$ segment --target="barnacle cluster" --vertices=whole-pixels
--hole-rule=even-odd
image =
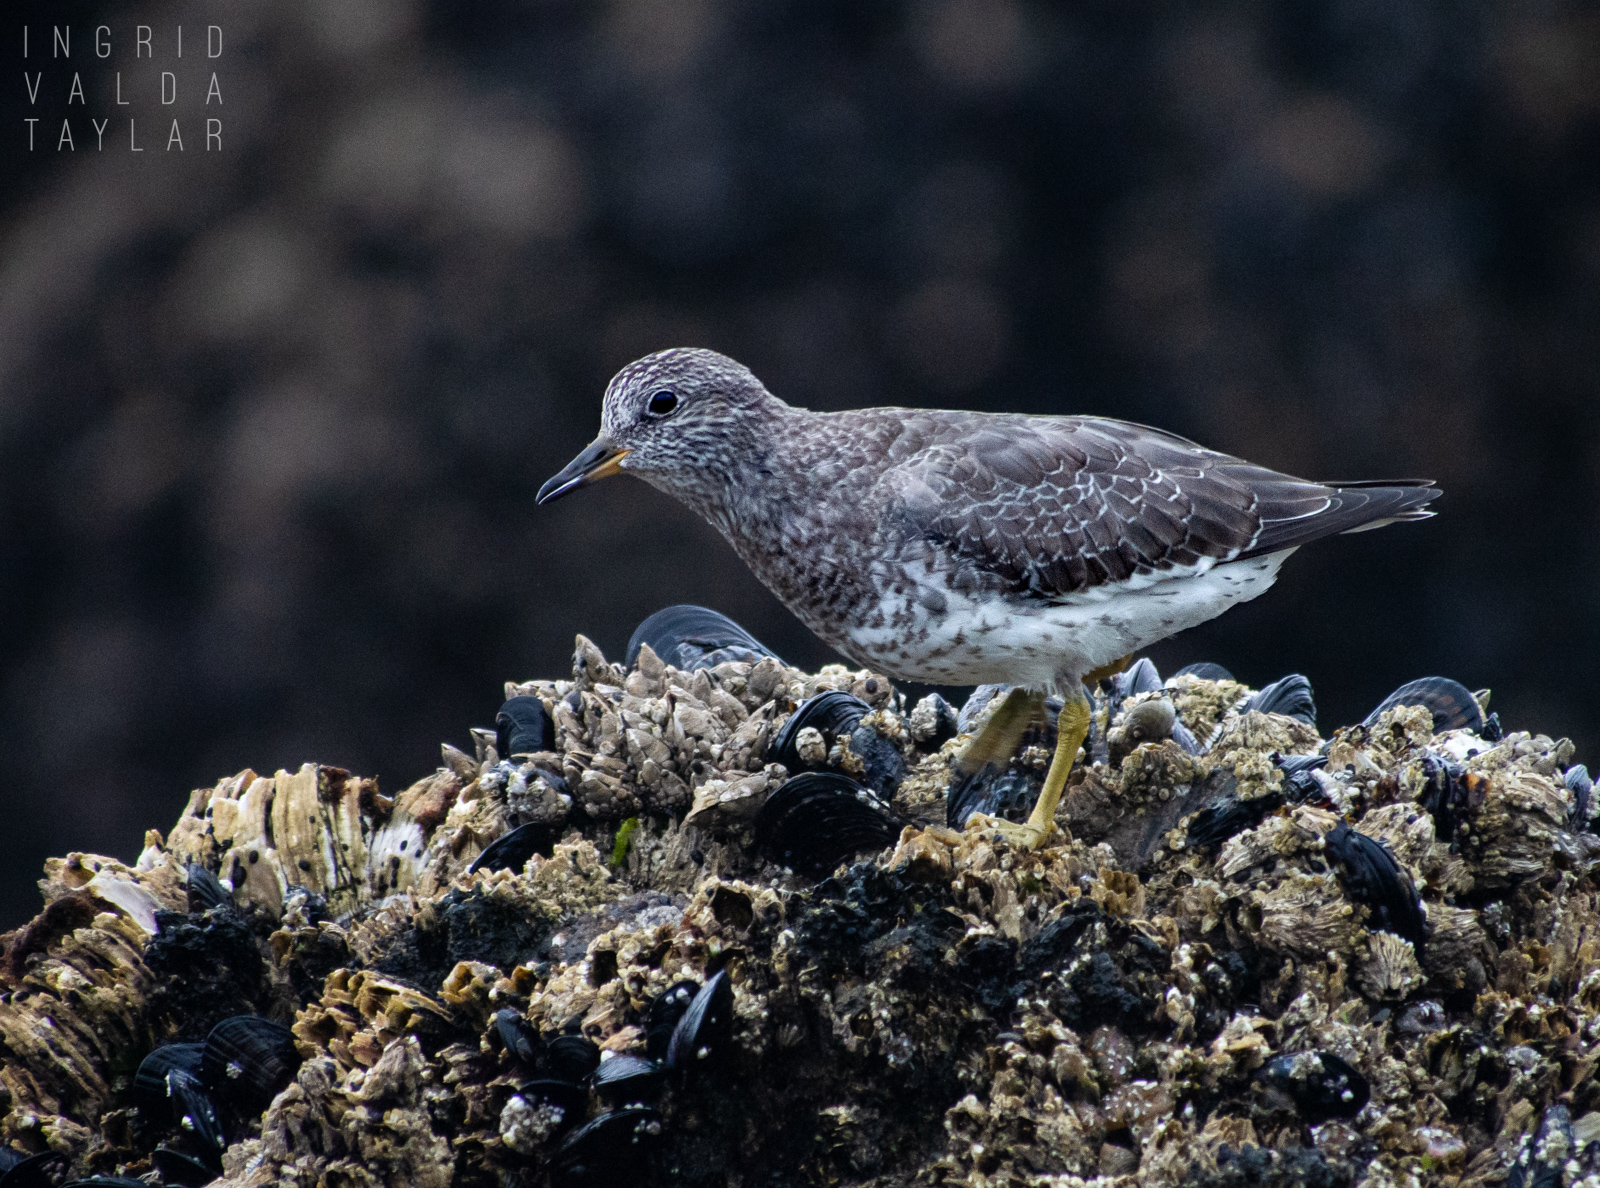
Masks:
[[[931,697],[909,706],[884,676],[832,666],[812,675],[787,667],[747,637],[725,647],[696,635],[671,668],[648,641],[624,667],[579,637],[571,679],[511,684],[497,726],[397,796],[333,767],[233,775],[197,792],[167,835],[152,831],[135,866],[81,853],[47,864],[43,912],[6,938],[0,965],[0,1171],[18,1185],[87,1179],[250,1186],[681,1184],[1245,1185],[1600,1184],[1600,846],[1587,776],[1565,741],[1501,730],[1458,685],[1454,711],[1426,688],[1324,738],[1304,680],[1254,692],[1210,665],[1162,681],[1148,664],[1098,690],[1095,726],[1058,815],[1059,839],[1026,853],[946,811],[952,761],[977,717]],[[1008,767],[966,791],[990,812],[1025,813],[1053,741],[1042,725]]]

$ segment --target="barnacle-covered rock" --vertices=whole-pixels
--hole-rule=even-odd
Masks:
[[[48,864],[41,916],[5,938],[0,965],[0,1134],[42,1185],[91,1177],[305,1187],[763,1183],[1173,1186],[1541,1183],[1592,1175],[1600,1164],[1600,853],[1589,786],[1566,742],[1495,731],[1463,702],[1395,700],[1361,724],[1318,736],[1302,679],[1256,692],[1211,665],[1166,680],[1144,662],[1096,689],[1092,731],[1045,850],[1021,851],[957,808],[977,798],[1007,816],[1028,811],[1053,749],[1053,720],[1033,726],[1010,763],[956,786],[951,763],[993,702],[988,689],[958,714],[931,696],[912,708],[883,677],[834,665],[814,674],[734,654],[707,634],[681,668],[644,642],[625,669],[580,637],[570,677],[508,684],[506,719],[391,800],[373,781],[314,764],[266,778],[247,771],[196,793],[168,837],[151,831],[135,867],[83,854]]]

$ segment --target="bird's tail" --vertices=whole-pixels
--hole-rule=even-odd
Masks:
[[[1291,479],[1254,485],[1261,511],[1261,528],[1251,546],[1237,559],[1241,560],[1303,545],[1326,536],[1366,531],[1397,522],[1425,519],[1435,514],[1427,505],[1442,493],[1430,480],[1412,479],[1325,483],[1313,484]]]

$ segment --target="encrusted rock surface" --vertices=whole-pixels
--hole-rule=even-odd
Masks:
[[[0,1003],[0,1135],[16,1154],[56,1150],[76,1175],[154,1176],[152,1150],[190,1143],[134,1102],[131,1074],[156,1044],[202,1039],[221,1018],[254,1013],[290,1025],[303,1064],[262,1115],[232,1111],[221,1171],[231,1187],[608,1183],[555,1158],[562,1134],[603,1109],[595,1098],[568,1117],[535,1094],[501,1024],[513,1015],[532,1042],[580,1032],[609,1056],[647,1053],[651,1003],[671,985],[725,971],[734,991],[730,1041],[669,1076],[626,1155],[627,1183],[694,1185],[1600,1184],[1600,848],[1587,801],[1564,782],[1572,746],[1537,735],[1434,734],[1427,710],[1402,707],[1325,739],[1303,721],[1237,711],[1249,689],[1182,675],[1101,715],[1102,759],[1076,770],[1058,818],[1064,835],[1042,853],[1020,853],[978,827],[946,829],[943,796],[960,737],[939,742],[937,706],[907,706],[884,677],[832,667],[810,675],[767,660],[679,673],[647,649],[626,673],[580,636],[571,679],[507,686],[542,700],[555,726],[556,750],[502,759],[486,729],[475,757],[447,747],[442,768],[391,798],[374,781],[315,764],[269,777],[245,771],[196,792],[167,836],[152,831],[135,867],[81,853],[47,864],[41,915],[5,938]],[[759,807],[791,775],[767,749],[796,704],[828,688],[851,692],[874,709],[863,722],[903,752],[899,843],[813,882],[766,861],[752,840]],[[1126,715],[1153,696],[1168,698],[1203,752],[1141,737]],[[516,869],[468,869],[490,843],[525,824],[549,831],[541,850]],[[801,756],[848,773],[862,766],[849,735],[799,739]],[[190,912],[190,863],[220,875],[234,902]],[[1206,809],[1245,814],[1215,845],[1190,836]],[[1326,768],[1290,777],[1277,758],[1322,750]],[[1034,776],[1048,752],[1032,747],[1013,766]]]

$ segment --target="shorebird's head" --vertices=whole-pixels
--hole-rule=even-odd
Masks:
[[[778,403],[745,366],[711,350],[679,347],[650,355],[625,366],[612,380],[604,397],[601,434],[562,470],[542,485],[537,502],[545,503],[621,470],[635,473],[656,485],[683,495],[703,485],[706,476],[727,470],[730,459],[747,446],[747,431],[765,405]]]

